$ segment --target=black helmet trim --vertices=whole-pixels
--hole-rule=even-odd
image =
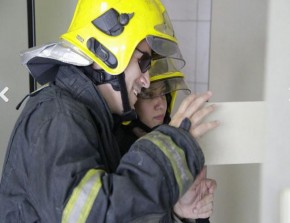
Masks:
[[[87,46],[89,50],[93,53],[99,58],[108,66],[111,68],[116,68],[118,64],[118,62],[115,56],[105,47],[97,40],[94,38],[90,38],[87,42]]]
[[[93,25],[100,30],[110,36],[116,36],[120,35],[123,31],[125,26],[129,23],[130,19],[133,17],[134,13],[128,14],[126,13],[120,14],[114,9],[109,9],[109,10],[100,16],[96,19],[92,21]]]

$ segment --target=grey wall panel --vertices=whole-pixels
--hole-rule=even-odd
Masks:
[[[45,44],[49,42],[54,42],[59,40],[59,36],[67,31],[71,21],[76,6],[77,0],[48,0],[50,1],[44,0],[36,0],[35,3],[35,8],[36,30],[36,41],[37,45],[41,44]]]
[[[0,0],[0,68],[1,66],[0,75],[0,177],[2,174],[2,169],[6,150],[10,135],[21,109],[17,111],[15,107],[28,92],[29,94],[29,76],[28,72],[21,64],[19,53],[28,48],[27,14],[27,8],[26,1],[20,0]],[[36,44],[42,44],[50,42],[57,41],[60,34],[64,33],[68,28],[77,0],[70,1],[66,0],[59,1],[53,0],[49,1],[43,0],[35,1],[36,33]]]
[[[263,0],[243,0],[245,1],[235,0],[231,1],[227,0],[220,0],[218,1],[213,1],[212,8],[211,46],[210,53],[210,69],[209,86],[214,94],[211,101],[216,102],[239,101],[259,101],[264,100],[264,70],[266,46],[267,16],[268,7],[267,6],[267,1]]]
[[[26,1],[20,0],[0,0],[0,75],[0,171],[2,175],[2,168],[9,137],[16,120],[20,112],[15,109],[15,108],[18,103],[29,91],[29,74],[21,64],[19,55],[20,51],[26,49],[28,45],[27,22],[27,13]]]

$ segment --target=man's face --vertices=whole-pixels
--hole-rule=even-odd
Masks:
[[[134,108],[134,104],[136,103],[138,94],[141,90],[141,88],[148,88],[150,84],[149,74],[148,71],[142,74],[139,64],[140,59],[143,55],[142,51],[143,52],[147,52],[150,56],[151,50],[145,39],[136,47],[141,51],[135,50],[127,67],[124,72],[125,72],[125,79],[128,95],[129,101],[131,108]],[[112,113],[119,114],[123,114],[123,107],[121,95],[120,91],[116,91],[112,88],[111,84],[104,84],[96,86],[101,92],[107,103]],[[101,69],[96,63],[93,65],[94,69]]]
[[[148,88],[150,84],[150,82],[148,70],[144,73],[142,73],[139,63],[143,63],[141,61],[144,57],[144,53],[151,55],[151,50],[146,41],[144,39],[137,47],[138,50],[135,50],[129,63],[129,64],[125,70],[125,79],[127,87],[128,95],[130,104],[133,109],[135,104],[137,100],[137,95],[141,92],[141,88]]]

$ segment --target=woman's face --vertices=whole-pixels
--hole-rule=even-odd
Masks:
[[[162,89],[163,85],[159,85],[161,84],[157,82],[156,83],[152,83],[150,87],[151,89],[151,87],[155,89],[154,95],[161,95],[153,98],[144,99],[142,98],[138,98],[137,102],[135,105],[135,109],[139,119],[142,122],[150,128],[152,128],[158,125],[163,124],[167,108],[167,103],[166,96],[162,94]],[[158,91],[160,91],[160,94],[158,94]]]

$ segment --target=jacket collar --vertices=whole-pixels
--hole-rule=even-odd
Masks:
[[[77,100],[83,103],[90,108],[93,112],[98,114],[103,120],[108,120],[110,128],[113,129],[114,121],[110,110],[105,100],[98,91],[93,83],[80,69],[75,66],[71,65],[61,65],[56,76],[55,83],[58,86],[67,91]]]

